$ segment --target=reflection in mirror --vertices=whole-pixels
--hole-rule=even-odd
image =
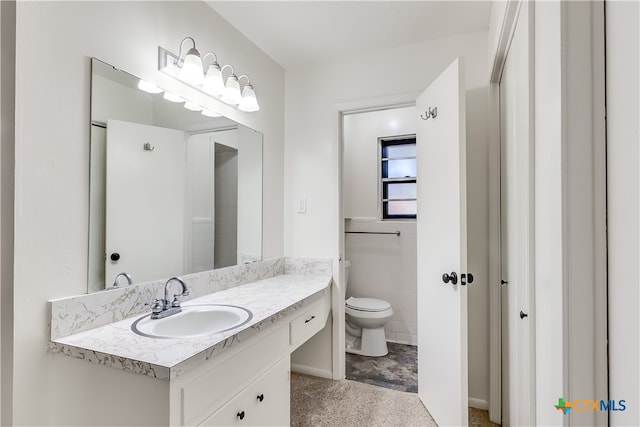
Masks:
[[[91,104],[90,201],[88,292],[136,283],[256,261],[262,259],[262,134],[223,117],[208,118],[199,112],[187,110],[182,103],[168,102],[161,94],[152,94],[138,89],[138,78],[96,59],[92,59]]]

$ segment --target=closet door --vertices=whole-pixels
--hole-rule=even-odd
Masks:
[[[531,117],[530,98],[530,67],[529,56],[533,49],[530,45],[529,30],[529,9],[523,5],[519,11],[515,32],[505,62],[500,87],[501,159],[501,252],[502,348],[502,425],[533,425],[532,389],[531,366],[534,331],[532,304],[530,304],[534,259],[533,236],[533,182],[533,160],[534,156],[532,136],[530,130]]]

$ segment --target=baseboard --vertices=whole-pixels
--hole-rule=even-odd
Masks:
[[[406,345],[417,346],[417,342],[408,342],[404,340],[402,340],[390,339],[387,335],[385,340],[389,343],[392,343]]]
[[[291,363],[291,371],[295,372],[314,376],[329,379],[333,379],[333,373],[329,370],[324,370],[311,367],[304,365],[297,364]]]
[[[489,404],[486,400],[469,397],[468,400],[468,406],[474,408],[484,410],[488,410],[489,408]]]

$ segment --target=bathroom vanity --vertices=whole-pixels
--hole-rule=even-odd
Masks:
[[[149,292],[158,291],[163,284],[143,284],[118,290],[50,302],[52,335],[50,349],[67,375],[70,386],[82,396],[76,406],[84,409],[70,412],[67,424],[152,425],[289,425],[289,409],[290,354],[326,326],[331,308],[331,264],[314,262],[312,267],[299,260],[278,259],[183,277],[195,297],[183,303],[183,307],[199,304],[226,304],[242,307],[253,313],[250,321],[232,330],[190,338],[152,338],[139,335],[132,331],[132,324],[145,314],[144,300]],[[133,311],[142,310],[131,317],[126,310],[100,314],[100,307],[126,306],[133,297],[138,303],[130,304]],[[88,384],[99,384],[101,389],[112,393],[78,392]],[[224,288],[206,293],[212,285]],[[104,323],[109,316],[114,316],[117,321]]]

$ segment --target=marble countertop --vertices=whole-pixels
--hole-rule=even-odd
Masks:
[[[253,318],[247,323],[235,329],[194,338],[158,339],[140,336],[130,329],[134,321],[147,313],[51,341],[50,350],[55,353],[59,353],[100,364],[166,380],[177,377],[236,343],[241,342],[299,308],[318,298],[329,291],[332,276],[293,274],[284,274],[217,292],[184,302],[183,307],[199,304],[228,304],[244,307],[252,312]]]

